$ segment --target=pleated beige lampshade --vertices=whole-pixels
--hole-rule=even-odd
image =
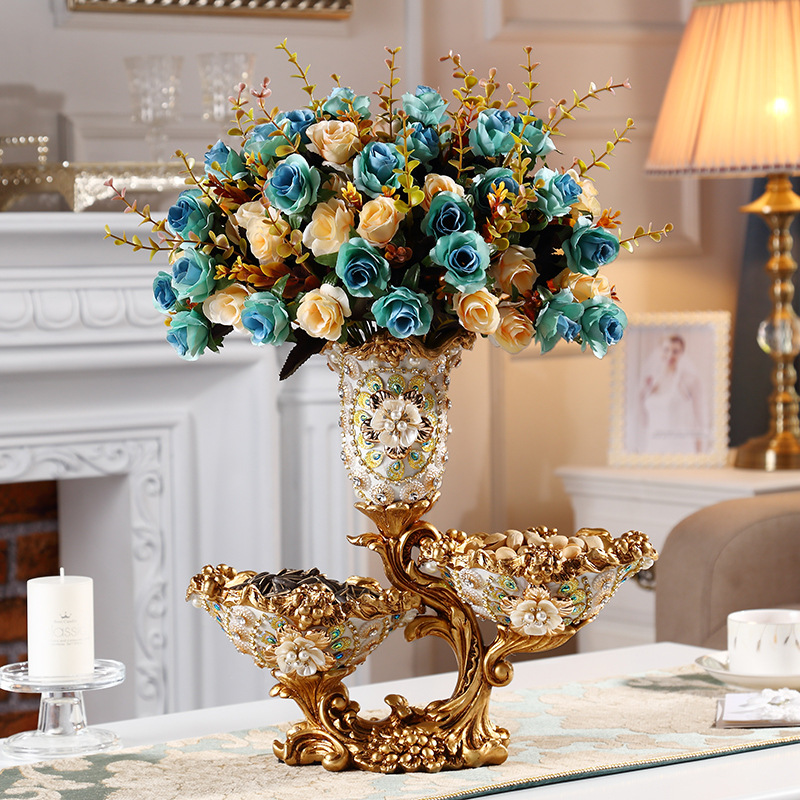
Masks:
[[[800,0],[699,0],[694,6],[679,48],[658,121],[646,168],[650,174],[694,174],[757,175],[800,172]]]

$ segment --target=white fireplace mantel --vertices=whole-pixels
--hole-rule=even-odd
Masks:
[[[303,567],[320,566],[341,580],[353,565],[341,557],[345,533],[353,533],[353,514],[339,457],[336,382],[321,358],[295,383],[278,384],[276,350],[253,347],[245,337],[229,337],[221,355],[209,353],[191,365],[180,360],[165,341],[163,318],[153,309],[151,285],[159,264],[103,238],[106,223],[115,231],[134,232],[136,219],[122,214],[45,212],[0,214],[0,483],[57,478],[62,560],[68,571],[94,577],[98,656],[126,661],[129,676],[122,689],[102,693],[102,712],[91,712],[93,721],[178,710],[264,697],[269,678],[233,649],[213,623],[183,601],[188,579],[206,563],[228,563],[237,568],[277,571],[287,557],[306,560],[317,554],[325,563],[292,563]],[[297,495],[297,481],[315,486],[315,495]]]

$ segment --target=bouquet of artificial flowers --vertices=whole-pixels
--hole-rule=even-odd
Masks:
[[[512,89],[505,103],[498,98],[494,71],[481,81],[463,67],[460,57],[450,52],[454,78],[462,82],[449,104],[436,89],[423,85],[397,96],[396,49],[387,48],[389,76],[376,93],[377,109],[371,109],[370,98],[338,83],[325,98],[317,98],[307,73],[284,43],[278,46],[286,52],[308,97],[308,106],[287,111],[268,107],[268,79],[247,100],[243,84],[231,100],[238,147],[219,141],[206,152],[202,176],[183,153],[189,187],[160,221],[125,199],[127,207],[155,229],[148,242],[106,232],[117,243],[152,251],[168,250],[171,270],[159,272],[153,284],[156,307],[169,317],[168,340],[183,358],[193,360],[207,349],[216,351],[235,330],[249,336],[254,345],[296,343],[280,375],[285,377],[330,341],[360,345],[381,330],[401,339],[413,336],[434,347],[463,329],[492,338],[502,348],[515,354],[535,340],[545,352],[561,340],[578,343],[600,357],[621,338],[627,321],[610,283],[598,271],[643,236],[656,240],[671,228],[639,230],[630,239],[619,241],[617,213],[602,211],[588,170],[608,166],[606,160],[632,127],[632,121],[588,162],[576,158],[571,169],[553,170],[546,165],[562,123],[599,94],[629,85],[612,83],[554,104],[544,119],[534,114],[534,67],[527,47],[525,92]]]

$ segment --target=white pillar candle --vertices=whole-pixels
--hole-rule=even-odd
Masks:
[[[94,670],[93,580],[88,577],[65,575],[62,567],[60,576],[44,577],[27,580],[28,661],[28,673],[31,678],[76,678],[91,675]]]

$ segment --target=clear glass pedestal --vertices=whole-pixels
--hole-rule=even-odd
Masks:
[[[18,733],[5,740],[2,747],[5,754],[12,757],[27,760],[78,756],[110,749],[118,745],[118,737],[111,731],[87,726],[83,695],[83,691],[109,688],[123,682],[126,669],[121,662],[97,659],[94,664],[94,674],[81,678],[30,678],[27,661],[0,667],[0,688],[8,691],[24,693],[41,693],[38,724],[37,730]]]

